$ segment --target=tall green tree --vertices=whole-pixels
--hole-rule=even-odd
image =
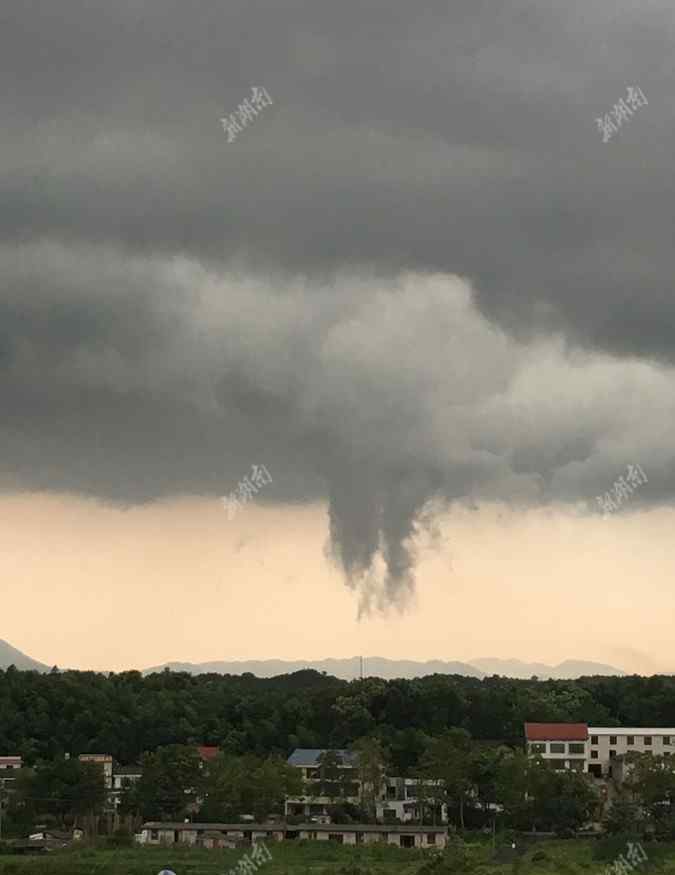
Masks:
[[[376,805],[382,794],[385,783],[387,767],[387,757],[384,749],[379,739],[372,737],[364,737],[355,741],[351,748],[357,758],[360,787],[361,805],[373,821],[376,816]]]
[[[86,815],[93,817],[103,812],[107,797],[103,771],[99,764],[87,762],[83,763],[74,758],[68,759],[60,758],[50,762],[39,762],[36,768],[22,775],[17,787],[17,800],[25,804],[30,810],[43,812],[56,816],[62,823],[66,815],[77,819]]]
[[[323,752],[318,758],[319,790],[320,795],[326,796],[332,804],[350,794],[350,786],[351,770],[343,768],[342,756],[338,751],[329,749]]]
[[[240,757],[224,754],[212,761],[203,782],[203,801],[199,815],[206,820],[236,820],[245,814],[251,814],[258,819],[265,819],[268,815],[281,813],[286,796],[301,796],[303,791],[303,782],[298,769],[290,766],[282,759],[273,757],[263,759],[249,755]]]
[[[675,805],[675,759],[671,756],[656,757],[648,753],[632,752],[626,755],[625,763],[627,774],[624,784],[624,789],[630,798],[638,803],[646,818],[647,824],[660,837],[667,838],[675,833],[675,824],[672,812]]]
[[[220,755],[210,762],[208,773],[203,782],[203,801],[199,817],[207,821],[236,821],[241,814],[250,813],[247,809],[251,792],[246,790],[249,777],[247,770],[247,758],[225,753]]]
[[[483,811],[487,810],[488,806],[497,802],[497,778],[500,765],[504,758],[512,754],[512,749],[504,746],[497,746],[482,747],[476,746],[472,751],[469,761],[469,776],[476,800]]]
[[[260,761],[257,767],[252,771],[251,778],[253,802],[250,810],[258,819],[264,819],[270,814],[277,814],[282,812],[286,796],[296,797],[302,794],[303,788],[303,783],[299,770],[289,765],[279,757],[270,757]]]
[[[571,833],[583,827],[591,821],[598,806],[598,795],[583,774],[570,770],[552,772],[552,779],[546,787],[544,798],[535,800],[537,813],[543,826],[560,833]]]
[[[505,755],[498,766],[496,786],[498,801],[503,805],[507,820],[511,826],[521,829],[536,829],[564,831],[576,830],[592,819],[598,804],[597,794],[583,775],[572,770],[554,771],[549,764],[540,757],[528,757],[523,751],[515,751],[510,755]]]
[[[172,820],[183,819],[199,797],[203,781],[200,758],[194,746],[168,745],[142,756],[142,776],[133,788],[137,807],[145,818]]]
[[[516,827],[523,825],[528,809],[527,797],[530,762],[527,755],[521,750],[515,750],[502,757],[497,765],[495,780],[495,789],[496,801],[503,806],[505,816],[510,825]]]
[[[464,830],[464,807],[472,785],[470,772],[471,740],[469,733],[462,729],[449,729],[432,741],[422,760],[422,774],[433,781],[441,781],[443,800],[449,807],[456,803],[459,810],[459,826]]]

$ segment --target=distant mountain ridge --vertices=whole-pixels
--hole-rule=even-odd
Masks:
[[[487,675],[499,674],[508,677],[526,679],[536,676],[541,679],[572,679],[587,675],[626,676],[626,672],[613,666],[592,661],[568,659],[554,666],[536,662],[526,662],[515,659],[485,658],[470,660],[470,664],[476,667]]]
[[[384,679],[421,677],[432,674],[457,674],[470,677],[481,678],[497,674],[508,677],[527,679],[535,676],[541,679],[572,679],[587,675],[622,676],[627,673],[615,667],[591,661],[577,660],[566,660],[558,665],[552,666],[536,662],[525,662],[513,659],[481,658],[466,662],[434,660],[429,661],[395,660],[379,657],[364,657],[364,676],[379,677]],[[351,658],[316,660],[272,660],[218,661],[198,663],[171,662],[144,670],[144,674],[160,672],[167,668],[173,671],[193,674],[212,673],[239,675],[247,673],[266,678],[310,668],[343,679],[350,680],[360,676],[360,656]]]
[[[622,676],[627,673],[615,667],[591,661],[569,659],[555,666],[537,662],[526,662],[515,659],[481,658],[465,661],[430,660],[426,661],[389,659],[380,657],[364,657],[364,675],[386,679],[422,677],[433,674],[456,674],[480,679],[495,674],[515,678],[528,679],[535,676],[541,679],[572,679],[587,675]],[[310,669],[349,681],[360,676],[360,657],[317,660],[276,660],[215,661],[201,663],[171,662],[146,669],[144,675],[160,672],[167,668],[176,672],[187,672],[194,675],[208,673],[240,675],[246,673],[265,678]],[[50,671],[50,666],[36,661],[0,638],[0,669],[5,669],[12,665],[21,670]]]
[[[309,669],[321,672],[343,679],[350,680],[360,675],[360,657],[319,660],[278,660],[216,661],[196,664],[179,662],[172,662],[147,669],[142,674],[149,674],[163,671],[166,667],[173,671],[181,671],[193,674],[211,673],[241,675],[248,672],[259,677],[270,677]],[[459,674],[479,678],[483,676],[481,671],[466,663],[460,662],[446,662],[438,660],[424,662],[408,660],[391,660],[378,657],[364,658],[364,675],[381,677],[387,679],[402,677],[414,677],[437,673],[450,674]]]
[[[49,671],[50,667],[31,658],[12,646],[4,640],[0,639],[0,668],[5,669],[12,665],[21,670],[33,670],[41,672]]]

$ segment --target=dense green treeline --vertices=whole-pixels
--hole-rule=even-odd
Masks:
[[[309,670],[266,680],[252,676],[191,675],[167,672],[143,677],[138,671],[106,675],[90,672],[22,672],[11,668],[0,672],[0,753],[23,755],[28,765],[66,753],[111,752],[122,764],[137,761],[143,753],[170,744],[213,744],[232,754],[285,755],[295,747],[342,748],[365,736],[376,736],[387,746],[395,773],[404,774],[416,765],[431,736],[436,736],[449,726],[467,730],[474,739],[521,744],[524,721],[586,721],[595,725],[675,726],[675,677],[594,677],[571,681],[527,681],[495,677],[483,679],[442,675],[386,681],[375,678],[347,682]]]

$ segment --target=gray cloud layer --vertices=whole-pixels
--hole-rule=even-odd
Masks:
[[[260,500],[329,499],[332,552],[369,607],[404,598],[413,590],[413,536],[430,503],[472,496],[522,501],[593,500],[634,460],[652,476],[632,502],[669,501],[672,495],[673,355],[672,233],[673,11],[665,2],[486,3],[481,0],[328,4],[298,0],[205,2],[196,7],[175,1],[27,2],[0,12],[0,84],[4,108],[0,185],[0,387],[5,415],[0,430],[0,482],[5,488],[71,490],[125,503],[181,493],[226,494],[256,461],[266,463],[276,482]],[[218,120],[248,95],[251,85],[265,85],[275,102],[229,145]],[[594,124],[635,83],[649,100],[607,144]],[[376,556],[385,568],[373,583]]]

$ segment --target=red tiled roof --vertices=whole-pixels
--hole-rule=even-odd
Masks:
[[[219,748],[216,746],[198,746],[197,748],[199,756],[204,760],[212,760],[217,756],[219,752]]]
[[[586,741],[588,737],[588,727],[586,723],[525,723],[525,736],[528,741]]]

